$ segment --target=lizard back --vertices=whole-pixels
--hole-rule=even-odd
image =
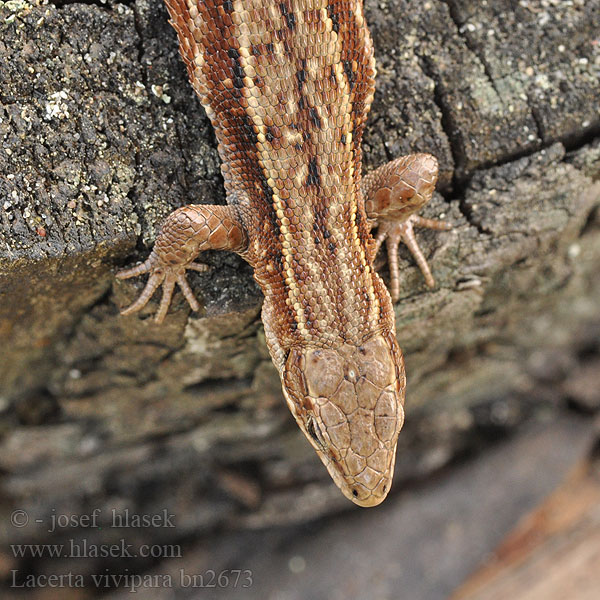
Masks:
[[[251,202],[268,200],[271,192],[261,189],[259,195],[254,184],[263,179],[286,180],[298,175],[299,168],[307,178],[318,176],[308,171],[310,159],[316,156],[329,159],[322,167],[323,172],[331,165],[348,169],[360,166],[360,144],[364,126],[375,88],[375,67],[372,42],[364,22],[361,1],[333,0],[167,0],[172,23],[178,34],[181,53],[191,81],[215,129],[228,192],[244,192]]]
[[[360,191],[362,134],[375,89],[375,67],[372,42],[364,21],[362,1],[330,0],[166,0],[191,81],[215,129],[229,204],[239,204],[243,220],[252,220],[247,255],[268,302],[272,300],[273,330],[284,347],[301,340],[328,345],[336,340],[355,341],[382,318],[380,282],[372,270],[371,239]]]

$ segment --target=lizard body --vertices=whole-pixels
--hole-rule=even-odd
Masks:
[[[434,281],[411,231],[414,224],[440,229],[448,228],[444,223],[422,219],[414,214],[432,195],[437,177],[437,162],[431,155],[411,155],[392,162],[361,178],[361,140],[375,88],[375,65],[372,41],[365,22],[361,0],[165,0],[191,81],[215,129],[227,196],[228,206],[188,205],[173,212],[165,222],[150,257],[142,265],[119,273],[121,279],[148,272],[150,276],[143,294],[125,313],[140,310],[161,284],[164,290],[156,321],[164,319],[176,282],[195,311],[200,307],[185,278],[185,269],[204,270],[194,259],[203,249],[233,249],[249,262],[265,297],[262,313],[268,347],[279,372],[286,401],[297,422],[345,496],[363,507],[379,504],[390,490],[398,435],[403,423],[405,376],[403,358],[396,340],[392,298],[372,265],[379,246],[386,239],[390,260],[392,296],[399,296],[397,245],[402,240],[410,247],[431,286]],[[376,240],[370,235],[373,224],[380,226]]]

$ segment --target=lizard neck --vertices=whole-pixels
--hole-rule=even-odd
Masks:
[[[262,230],[260,251],[252,256],[255,278],[261,287],[265,297],[263,313],[268,342],[275,354],[285,354],[292,346],[317,347],[337,347],[344,344],[359,344],[378,332],[395,332],[394,315],[389,293],[372,266],[373,242],[361,202],[354,202],[351,197],[350,201],[338,201],[306,202],[301,214],[275,221],[267,219],[261,224]],[[276,240],[271,244],[264,244],[265,239]]]

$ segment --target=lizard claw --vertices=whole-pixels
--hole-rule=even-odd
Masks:
[[[395,303],[400,297],[400,282],[398,262],[398,247],[401,242],[405,244],[415,259],[424,277],[427,286],[433,288],[436,284],[427,261],[420,248],[414,233],[414,227],[417,226],[437,230],[451,230],[452,225],[444,221],[428,219],[412,214],[407,220],[400,223],[391,221],[382,221],[379,225],[377,236],[375,240],[375,251],[377,252],[385,239],[390,271],[390,290],[392,299]]]
[[[135,267],[127,269],[122,269],[115,274],[118,279],[127,279],[151,271],[157,262],[154,254],[151,254],[146,261]]]
[[[157,289],[162,285],[163,290],[159,308],[155,316],[155,322],[159,324],[163,321],[168,311],[176,283],[181,289],[183,294],[193,311],[200,311],[200,305],[189,285],[184,270],[189,269],[201,272],[207,271],[209,267],[205,264],[193,262],[183,265],[164,265],[153,252],[145,262],[135,267],[119,271],[115,276],[120,279],[126,279],[146,273],[150,273],[146,286],[138,298],[132,304],[121,311],[121,315],[128,315],[139,311],[145,307]]]

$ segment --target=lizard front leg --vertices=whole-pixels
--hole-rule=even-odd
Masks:
[[[398,264],[398,247],[401,241],[406,245],[414,257],[429,287],[434,287],[435,282],[425,258],[417,242],[414,232],[415,226],[439,230],[451,230],[451,225],[443,221],[426,219],[415,214],[432,198],[438,174],[438,162],[431,154],[415,154],[398,158],[382,166],[365,176],[362,183],[362,189],[367,216],[378,229],[375,239],[375,255],[385,239],[390,269],[390,290],[393,301],[399,300],[400,292],[400,282]]]
[[[120,312],[125,315],[139,311],[146,305],[159,286],[163,285],[163,293],[155,321],[161,324],[167,312],[172,298],[175,284],[178,284],[193,311],[199,310],[200,306],[186,279],[186,270],[206,271],[208,266],[194,261],[200,251],[211,249],[218,249],[242,252],[247,245],[247,234],[233,206],[205,205],[188,205],[172,212],[163,225],[150,255],[145,262],[135,267],[118,272],[116,276],[120,279],[125,279],[146,273],[150,274],[144,290],[135,302]]]

